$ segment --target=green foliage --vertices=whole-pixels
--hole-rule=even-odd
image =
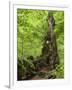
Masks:
[[[18,20],[17,18],[18,22],[17,20],[18,26],[18,57],[21,58],[24,56],[26,57],[32,55],[35,57],[39,55],[40,55],[41,51],[42,45],[43,42],[42,42],[44,35],[44,33],[46,33],[48,27],[47,26],[46,18],[47,18],[48,11],[44,11],[34,10],[24,10],[18,9],[17,12],[17,16]],[[23,47],[22,45],[23,43]],[[23,53],[24,52],[26,53]]]
[[[55,30],[57,38],[57,42],[58,50],[60,61],[63,65],[64,61],[64,12],[62,11],[58,12],[57,11],[54,15],[56,24]]]
[[[64,66],[65,65],[62,64],[58,65],[55,72],[56,76],[56,78],[64,78]]]
[[[48,11],[44,10],[30,10],[18,9],[17,12],[17,57],[20,61],[24,60],[25,64],[25,65],[23,64],[22,68],[24,68],[24,72],[27,68],[27,64],[29,69],[29,67],[34,69],[35,68],[34,65],[33,65],[31,60],[24,59],[24,57],[27,58],[27,57],[32,55],[35,59],[38,56],[42,55],[41,54],[42,46],[43,48],[44,37],[46,34],[48,30],[48,21],[47,19],[48,15]],[[60,65],[58,66],[57,67],[54,73],[55,73],[56,77],[58,78],[62,78],[64,75],[64,12],[62,11],[53,11],[53,13],[55,21],[55,30],[54,30],[56,34],[57,44],[59,57],[60,61]]]

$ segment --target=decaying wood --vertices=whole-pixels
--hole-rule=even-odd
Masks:
[[[45,35],[44,45],[43,43],[42,53],[41,57],[37,58],[40,60],[36,60],[38,61],[33,63],[37,64],[38,67],[41,68],[45,66],[46,65],[47,66],[48,64],[49,68],[50,69],[54,69],[57,63],[58,64],[59,64],[59,60],[57,48],[56,37],[54,30],[55,24],[55,22],[52,11],[49,11],[48,18],[48,31],[46,37]],[[38,65],[39,62],[39,67]]]

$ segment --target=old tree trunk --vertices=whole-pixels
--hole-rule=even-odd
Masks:
[[[56,36],[54,32],[55,22],[53,15],[54,14],[50,11],[49,10],[48,19],[48,31],[46,36],[45,37],[44,45],[42,50],[42,54],[44,57],[45,55],[47,60],[49,67],[50,65],[50,69],[56,68],[55,67],[55,65],[59,63],[59,59],[57,49]]]
[[[40,69],[41,69],[46,66],[48,66],[48,69],[51,70],[55,68],[56,64],[59,64],[59,60],[57,48],[56,37],[54,30],[55,24],[55,22],[52,11],[49,11],[48,16],[48,31],[44,39],[44,42],[42,50],[42,55],[37,59],[40,59],[33,63],[36,64],[37,70]]]

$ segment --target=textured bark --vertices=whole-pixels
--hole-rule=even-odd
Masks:
[[[48,19],[48,31],[46,37],[45,35],[45,39],[42,50],[42,56],[46,56],[46,60],[49,66],[50,66],[50,70],[51,69],[55,68],[56,64],[60,63],[59,62],[58,52],[57,49],[56,36],[54,30],[55,25],[55,21],[53,15],[54,14],[50,11],[49,10]]]
[[[59,58],[57,48],[56,36],[54,31],[55,23],[55,22],[52,11],[49,11],[48,18],[48,31],[44,39],[44,44],[43,45],[41,57],[40,55],[37,59],[38,60],[34,60],[33,64],[35,65],[36,71],[40,71],[42,68],[47,67],[48,67],[49,71],[50,70],[54,69],[57,64],[59,64]]]

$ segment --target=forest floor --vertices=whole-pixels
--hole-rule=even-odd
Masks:
[[[38,71],[36,75],[32,76],[29,78],[27,79],[30,80],[37,80],[50,79],[55,79],[57,77],[54,75],[52,75],[52,72],[53,70],[50,71],[48,68],[49,67],[44,67]]]
[[[39,79],[44,79],[46,78],[39,76],[41,75],[36,75],[32,77],[31,80],[39,80],[37,79],[41,80]],[[40,70],[39,69],[39,73],[48,73],[48,67],[45,67]]]

